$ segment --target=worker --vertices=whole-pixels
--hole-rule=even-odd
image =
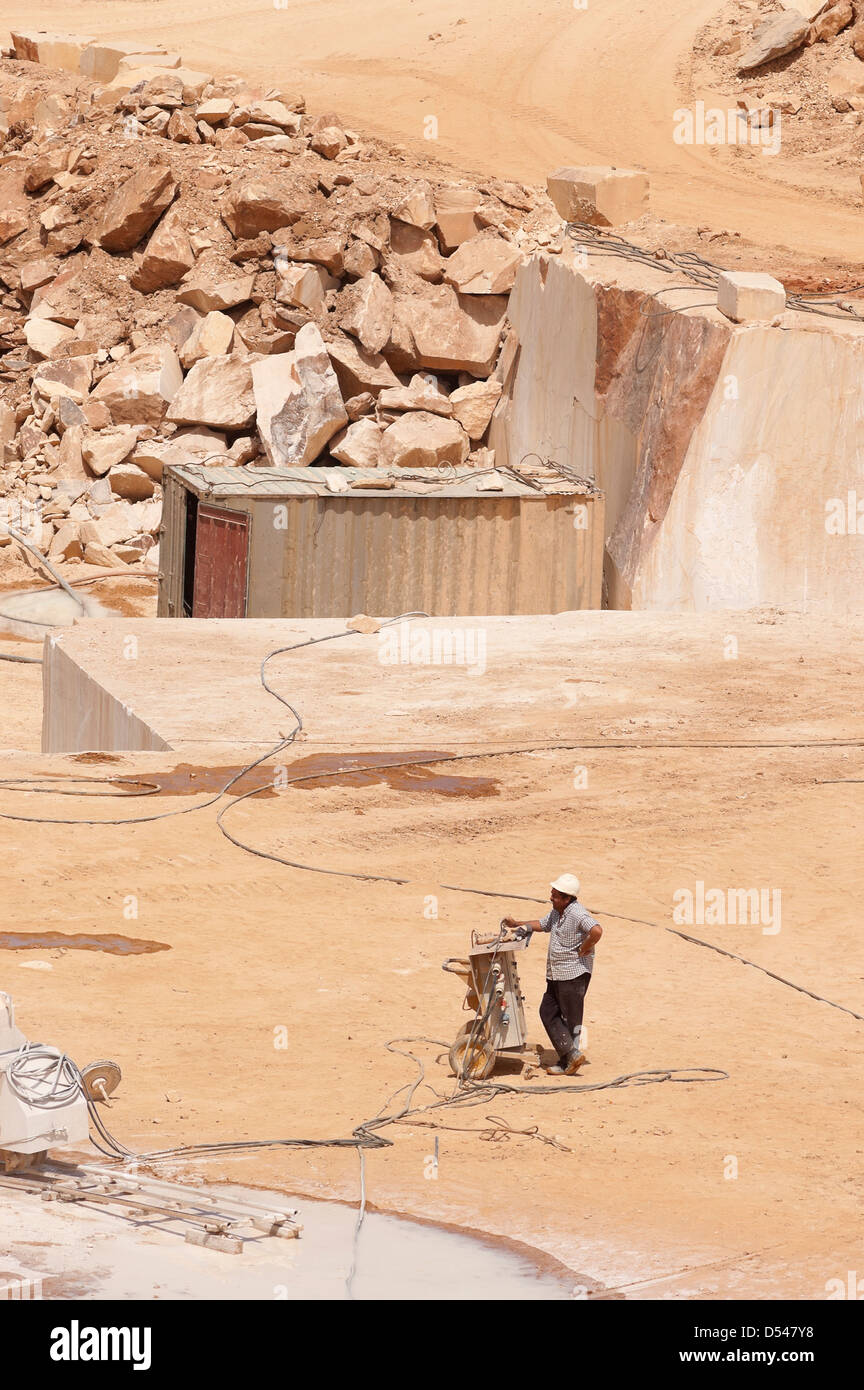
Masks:
[[[545,1068],[553,1075],[574,1075],[586,1060],[580,1048],[580,1041],[585,995],[591,980],[594,961],[594,947],[602,935],[602,928],[578,900],[580,883],[576,874],[564,873],[552,882],[550,897],[552,911],[539,920],[503,919],[508,928],[520,930],[530,939],[534,931],[548,932],[550,936],[546,964],[546,990],[539,1011],[541,1021],[558,1055],[558,1062]]]

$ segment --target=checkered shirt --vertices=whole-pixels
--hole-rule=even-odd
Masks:
[[[540,920],[540,930],[550,933],[546,969],[546,978],[557,981],[575,979],[593,970],[594,956],[593,949],[584,956],[579,956],[578,951],[593,927],[599,924],[578,901],[572,901],[561,913],[553,909]]]

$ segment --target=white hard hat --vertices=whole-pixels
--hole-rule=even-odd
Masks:
[[[568,896],[575,898],[579,895],[580,881],[576,875],[568,873],[564,873],[551,883],[550,887]]]

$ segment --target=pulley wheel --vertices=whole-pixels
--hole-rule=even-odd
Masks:
[[[85,1093],[88,1098],[95,1101],[103,1100],[115,1091],[121,1079],[121,1070],[118,1064],[109,1060],[102,1060],[89,1063],[82,1069],[81,1074]]]
[[[481,1080],[489,1076],[494,1066],[496,1058],[496,1051],[486,1039],[475,1035],[472,1042],[470,1028],[458,1035],[449,1052],[449,1061],[452,1074],[460,1079]]]

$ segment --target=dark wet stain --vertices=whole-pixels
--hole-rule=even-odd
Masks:
[[[147,779],[157,786],[161,795],[193,795],[201,793],[217,793],[242,771],[243,766],[201,767],[188,764],[180,764],[168,771],[147,772]],[[276,796],[272,783],[276,773],[276,769],[261,765],[238,779],[230,788],[230,795],[238,795],[260,787],[262,796]]]
[[[115,754],[98,752],[85,752],[69,756],[71,760],[78,762],[91,764],[117,763],[121,761],[120,756]]]
[[[355,787],[387,784],[393,790],[416,792],[432,792],[455,797],[484,797],[498,794],[499,784],[495,778],[486,777],[458,776],[420,765],[429,760],[447,761],[453,754],[439,750],[412,750],[404,752],[349,754],[314,754],[292,763],[287,770],[287,780],[302,789],[326,788],[333,785]]]
[[[67,934],[49,931],[34,933],[0,932],[0,949],[14,950],[59,948],[77,950],[99,951],[117,955],[127,955],[157,952],[171,949],[167,944],[150,940],[130,938],[118,935]]]
[[[289,764],[260,765],[238,777],[243,770],[241,766],[202,767],[184,763],[166,771],[151,771],[136,779],[130,775],[111,779],[119,794],[140,796],[150,794],[177,796],[218,793],[237,776],[228,795],[240,795],[257,789],[262,797],[273,797],[286,786],[295,785],[302,790],[344,786],[357,788],[383,784],[396,791],[433,792],[446,796],[476,798],[498,795],[500,783],[492,777],[462,776],[421,765],[428,761],[447,762],[454,756],[444,749],[381,752],[313,754]],[[95,761],[104,755],[82,754],[78,759]]]

